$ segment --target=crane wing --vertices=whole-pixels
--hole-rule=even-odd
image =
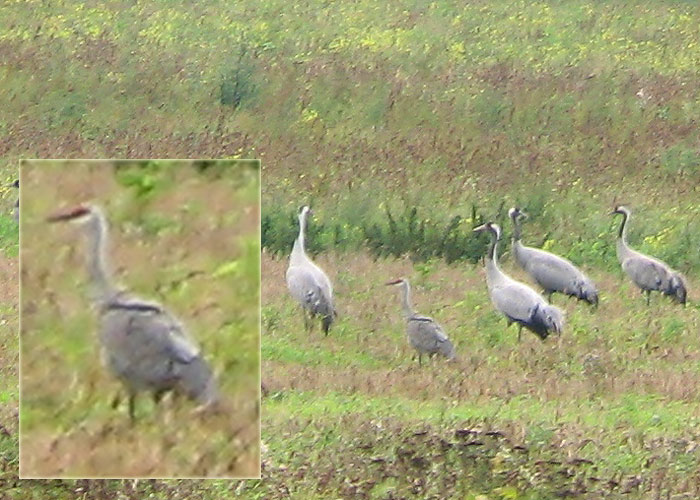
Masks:
[[[440,353],[448,358],[454,358],[454,348],[441,326],[431,318],[417,315],[413,315],[408,320],[407,330],[410,344],[421,353]]]
[[[626,274],[641,288],[645,290],[658,290],[662,288],[662,284],[666,283],[669,279],[670,273],[662,263],[654,259],[638,254],[627,258],[622,262],[622,267]]]
[[[439,341],[446,341],[448,338],[441,326],[431,318],[429,317],[418,315],[414,315],[407,321],[415,323],[417,329],[426,335],[430,335]]]
[[[529,262],[526,269],[531,276],[545,289],[572,293],[580,288],[580,284],[586,281],[585,276],[571,263],[559,257],[549,254],[541,255],[537,255],[533,260]]]
[[[493,289],[491,295],[492,300],[497,309],[514,321],[528,321],[539,306],[541,304],[546,304],[543,298],[533,290],[525,285],[513,281],[508,284]]]
[[[292,296],[304,307],[315,313],[326,315],[331,315],[334,311],[331,301],[325,292],[314,271],[307,266],[293,266],[288,269],[286,276],[288,288]]]
[[[117,300],[104,306],[102,312],[102,327],[101,338],[104,346],[115,356],[126,359],[149,361],[156,363],[176,362],[187,364],[199,355],[199,348],[186,331],[183,325],[173,316],[157,304],[131,298]]]

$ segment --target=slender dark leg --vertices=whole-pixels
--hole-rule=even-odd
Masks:
[[[649,290],[644,291],[644,292],[646,296],[646,303],[648,307],[650,304],[650,290]]]
[[[308,332],[310,331],[311,327],[307,313],[306,309],[302,306],[302,313],[304,321],[305,330]]]
[[[129,394],[128,404],[129,408],[129,416],[132,423],[136,422],[135,421],[135,399],[136,395],[134,394]]]
[[[518,338],[518,343],[520,343],[521,339],[522,325],[520,324],[518,324],[518,335],[517,340]]]
[[[111,408],[114,409],[116,409],[120,403],[121,401],[121,393],[119,392],[117,392],[112,400],[111,404]]]
[[[159,403],[167,392],[167,390],[159,390],[153,393],[153,400],[156,405],[160,404]]]
[[[418,354],[419,366],[423,367],[422,366],[422,354],[420,353]]]

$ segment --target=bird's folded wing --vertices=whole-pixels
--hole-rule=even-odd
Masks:
[[[515,283],[493,289],[492,298],[498,310],[505,314],[514,320],[522,321],[526,321],[531,318],[533,309],[542,301],[538,294],[524,285]]]
[[[288,288],[293,297],[303,303],[308,301],[308,295],[310,291],[315,292],[319,287],[313,273],[307,268],[300,266],[293,266],[288,269],[286,276]]]
[[[633,280],[636,284],[649,289],[654,289],[659,288],[669,274],[662,264],[651,258],[638,256],[633,256],[626,259],[623,263],[623,268]]]
[[[111,301],[104,309],[107,328],[118,329],[120,324],[126,331],[122,341],[112,345],[112,349],[122,348],[132,351],[134,356],[163,356],[181,363],[188,363],[198,356],[200,351],[197,345],[180,322],[158,304],[133,298]],[[117,336],[111,337],[116,340]]]
[[[429,317],[417,315],[414,315],[409,318],[409,323],[413,322],[422,334],[428,334],[430,338],[436,341],[441,342],[448,340],[447,336],[440,325],[431,318]]]

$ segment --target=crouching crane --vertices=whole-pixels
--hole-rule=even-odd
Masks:
[[[440,325],[430,317],[418,315],[413,311],[410,295],[410,286],[408,280],[401,278],[386,283],[387,286],[394,285],[400,285],[402,293],[402,305],[403,315],[407,324],[406,329],[409,342],[418,354],[419,365],[422,365],[422,355],[427,354],[431,357],[436,354],[440,354],[450,360],[454,360],[456,356],[454,347]]]
[[[509,326],[514,322],[518,324],[518,341],[520,341],[522,327],[529,329],[544,341],[551,332],[560,334],[564,326],[563,313],[557,308],[549,304],[541,295],[525,284],[515,281],[500,270],[497,261],[497,244],[501,236],[501,231],[498,225],[489,222],[474,229],[475,232],[489,231],[491,237],[491,241],[486,258],[486,266],[487,284],[490,296],[495,308],[507,318]]]
[[[312,329],[314,317],[320,316],[323,330],[326,336],[337,314],[333,304],[333,294],[331,282],[322,269],[312,262],[305,252],[305,238],[306,220],[311,211],[308,206],[303,206],[298,214],[299,226],[299,234],[294,243],[286,275],[286,282],[291,295],[298,301],[301,306],[306,330]]]
[[[110,372],[124,384],[128,394],[129,416],[134,421],[136,395],[142,392],[150,392],[157,403],[168,390],[182,393],[206,408],[218,402],[218,389],[212,371],[182,323],[158,303],[142,300],[116,288],[112,282],[105,260],[105,253],[107,237],[107,222],[101,209],[94,205],[80,205],[75,208],[52,215],[48,218],[48,222],[74,221],[82,224],[87,234],[88,242],[88,270],[93,293],[92,298],[99,314],[99,338],[103,361]],[[114,402],[115,407],[118,402],[118,397]]]
[[[641,290],[646,296],[647,305],[649,305],[651,291],[658,291],[673,298],[678,303],[685,304],[687,292],[683,277],[662,261],[643,254],[630,248],[627,243],[627,224],[630,218],[631,212],[625,206],[617,206],[611,214],[621,214],[623,219],[619,229],[617,241],[617,256],[623,270]]]
[[[521,220],[528,216],[518,208],[512,208],[508,211],[514,227],[512,242],[513,253],[516,261],[546,293],[550,302],[552,293],[558,292],[584,300],[593,305],[598,305],[598,295],[596,287],[590,279],[586,276],[567,259],[558,256],[546,251],[525,246],[521,242],[520,238],[521,232]]]

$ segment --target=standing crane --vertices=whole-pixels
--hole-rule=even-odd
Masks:
[[[550,332],[561,333],[564,325],[563,314],[559,309],[549,303],[539,294],[528,286],[512,279],[501,271],[497,262],[497,244],[501,236],[501,231],[498,225],[489,222],[474,229],[475,232],[489,231],[491,237],[491,241],[486,258],[486,266],[487,284],[491,299],[496,309],[506,317],[509,325],[514,322],[518,324],[518,341],[520,341],[523,326],[533,332],[542,340],[546,339]]]
[[[586,276],[568,260],[543,250],[525,246],[521,242],[521,220],[528,216],[518,208],[511,208],[508,213],[514,227],[512,242],[513,253],[516,261],[546,293],[551,303],[552,292],[558,292],[584,300],[593,305],[598,305],[598,296],[596,287],[590,279]]]
[[[333,295],[331,282],[322,269],[312,262],[305,252],[305,234],[307,217],[312,213],[308,206],[303,206],[298,214],[299,226],[299,234],[294,243],[286,275],[287,286],[291,294],[301,305],[306,330],[310,331],[313,325],[313,320],[316,316],[320,316],[324,333],[328,335],[330,327],[337,314],[333,304]]]
[[[627,224],[630,218],[631,212],[625,206],[617,206],[611,214],[620,214],[624,216],[619,229],[616,247],[617,251],[617,256],[623,270],[641,290],[646,296],[647,305],[649,305],[651,291],[658,291],[672,298],[679,303],[685,304],[687,292],[682,276],[660,260],[643,254],[630,248],[627,243]]]
[[[135,415],[135,401],[137,394],[144,391],[151,392],[156,403],[169,391],[174,390],[196,401],[205,408],[217,403],[219,399],[217,385],[210,367],[203,358],[199,348],[192,339],[181,322],[158,303],[142,300],[116,288],[111,279],[105,256],[108,227],[103,211],[97,205],[80,205],[69,210],[62,211],[48,217],[48,222],[75,221],[84,227],[88,241],[87,265],[92,291],[92,299],[99,313],[99,337],[103,361],[110,372],[123,383],[128,394],[129,416],[133,422]],[[113,406],[118,405],[119,397],[113,401]]]
[[[407,324],[406,329],[409,342],[413,348],[417,350],[419,363],[422,367],[422,355],[427,354],[431,357],[436,354],[440,354],[450,360],[454,360],[456,356],[454,347],[441,327],[436,321],[429,317],[418,315],[413,311],[410,295],[410,285],[407,279],[401,278],[387,282],[386,286],[396,285],[400,285],[402,293],[402,305],[403,315]]]

